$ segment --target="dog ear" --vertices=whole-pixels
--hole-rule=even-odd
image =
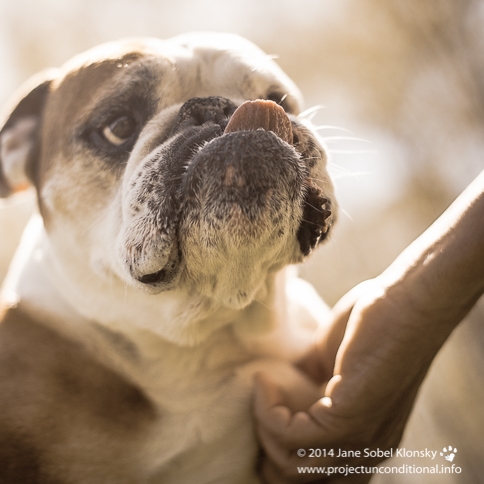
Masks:
[[[3,114],[0,121],[0,197],[6,197],[12,193],[26,189],[32,184],[35,159],[39,149],[39,135],[44,105],[50,90],[51,82],[58,75],[56,70],[48,70],[40,73],[28,80],[15,94]]]

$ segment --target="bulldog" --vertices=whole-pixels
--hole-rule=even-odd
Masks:
[[[206,34],[183,35],[169,40],[133,39],[102,45],[72,59],[60,69],[43,72],[27,83],[12,101],[2,121],[0,187],[2,196],[33,186],[37,192],[38,210],[28,225],[2,290],[0,337],[0,483],[178,483],[256,483],[258,448],[251,420],[251,398],[254,374],[264,372],[287,388],[294,408],[302,408],[318,399],[320,391],[293,366],[308,348],[315,330],[324,323],[326,307],[312,288],[286,268],[305,259],[327,236],[335,220],[334,188],[326,170],[327,156],[310,123],[300,116],[300,95],[295,85],[266,54],[244,39],[232,35]]]

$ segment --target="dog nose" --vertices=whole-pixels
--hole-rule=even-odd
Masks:
[[[230,118],[237,108],[237,107],[231,100],[218,96],[193,98],[184,103],[180,109],[173,130],[174,133],[192,126],[200,126],[207,123],[219,125],[224,130]]]

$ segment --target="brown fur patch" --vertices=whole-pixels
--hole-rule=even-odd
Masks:
[[[105,476],[106,468],[116,476],[132,458],[130,452],[132,445],[157,418],[157,413],[152,403],[138,387],[110,369],[97,362],[81,344],[68,340],[35,320],[20,308],[8,310],[0,327],[0,483],[4,482],[62,482],[65,476],[76,476],[87,479],[89,475]],[[54,461],[60,464],[59,469],[50,465]],[[108,482],[114,482],[110,476]],[[16,478],[12,481],[10,475]],[[105,482],[98,480],[90,482]]]

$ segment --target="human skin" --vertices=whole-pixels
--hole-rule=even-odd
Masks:
[[[311,352],[299,366],[321,385],[326,385],[323,398],[314,403],[306,412],[293,412],[287,407],[284,393],[264,375],[259,375],[256,384],[255,411],[258,433],[265,455],[261,469],[262,476],[268,484],[324,482],[367,483],[372,474],[356,474],[347,477],[298,474],[297,466],[374,466],[385,458],[298,457],[297,449],[319,448],[356,450],[371,449],[389,449],[397,447],[421,384],[435,356],[453,330],[465,316],[484,292],[484,173],[483,171],[434,224],[417,239],[380,275],[353,288],[333,307],[331,325],[321,331]]]

